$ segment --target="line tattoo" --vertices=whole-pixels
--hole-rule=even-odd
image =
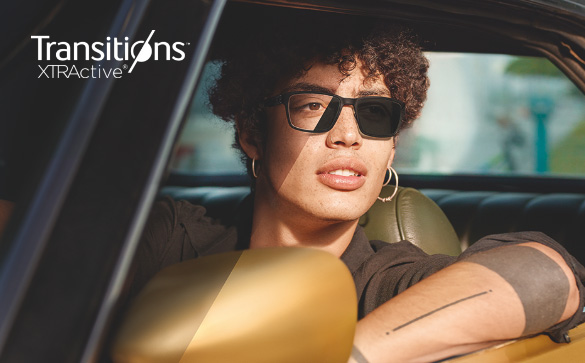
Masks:
[[[460,303],[492,292],[492,290],[487,290],[489,291],[484,291],[452,302],[433,310],[420,316],[401,325],[397,327],[392,330],[393,332],[403,328],[411,324],[429,316],[448,307],[455,305]]]
[[[352,349],[351,356],[357,363],[369,363],[369,362],[357,347],[354,345]]]

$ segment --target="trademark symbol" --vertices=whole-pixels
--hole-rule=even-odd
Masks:
[[[127,64],[123,64],[122,68],[125,70],[127,70],[128,69],[128,65]]]

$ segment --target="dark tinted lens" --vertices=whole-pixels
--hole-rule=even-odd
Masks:
[[[402,114],[402,108],[399,103],[387,98],[377,97],[367,97],[359,99],[356,105],[356,112],[358,117],[361,130],[366,135],[378,137],[390,137],[394,135],[399,125]]]
[[[329,104],[318,123],[313,130],[316,132],[325,132],[330,130],[334,124],[336,122],[340,107],[340,102],[338,99],[332,98]]]
[[[310,131],[323,132],[329,130],[339,107],[338,101],[332,101],[333,97],[329,95],[305,93],[295,94],[290,96],[288,106],[290,122],[295,127],[303,130]]]

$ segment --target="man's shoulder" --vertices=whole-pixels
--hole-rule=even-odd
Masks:
[[[214,219],[207,216],[205,208],[183,200],[176,201],[168,197],[155,202],[152,208],[136,253],[134,274],[131,291],[132,296],[136,294],[152,276],[162,269],[173,264],[201,256],[222,252],[226,252],[235,249],[237,238],[236,228],[232,226],[227,226]]]
[[[150,226],[147,227],[155,228],[164,226],[167,237],[166,243],[177,245],[189,244],[195,253],[193,257],[208,254],[204,253],[220,240],[226,240],[226,233],[236,228],[225,224],[219,220],[208,216],[205,207],[193,204],[185,200],[175,200],[169,197],[165,197],[155,203],[151,215]],[[189,246],[182,246],[183,250]],[[228,234],[235,236],[235,233]]]

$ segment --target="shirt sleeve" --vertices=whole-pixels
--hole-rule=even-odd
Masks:
[[[201,206],[197,206],[185,201],[175,201],[167,196],[154,204],[148,219],[136,252],[131,274],[129,292],[130,297],[134,297],[156,273],[167,266],[189,259],[199,257],[199,250],[209,245],[226,231],[226,227],[206,216],[206,209]]]
[[[545,332],[556,342],[566,342],[568,338],[567,331],[585,321],[585,291],[584,287],[585,279],[585,268],[558,243],[541,232],[521,232],[487,236],[479,240],[457,257],[442,255],[428,255],[418,248],[406,241],[393,244],[385,244],[379,241],[371,241],[372,246],[376,252],[358,272],[367,276],[367,282],[360,297],[359,314],[361,318],[388,300],[420,281],[438,271],[456,262],[478,253],[506,245],[512,245],[529,242],[535,242],[543,244],[557,251],[564,259],[575,275],[580,298],[580,304],[576,313],[570,318],[552,327]]]
[[[360,319],[388,300],[425,278],[455,262],[457,257],[438,254],[434,255],[429,255],[413,244],[407,241],[403,241],[395,243],[390,243],[379,241],[369,241],[375,252],[353,273],[359,298],[358,315]]]

